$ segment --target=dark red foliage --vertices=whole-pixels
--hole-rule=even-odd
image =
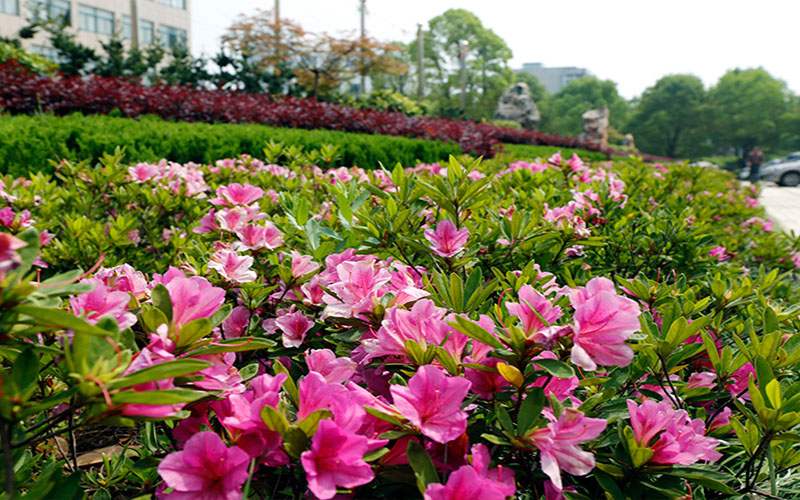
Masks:
[[[97,76],[59,77],[32,74],[13,60],[0,65],[0,109],[13,114],[31,114],[41,111],[62,115],[74,112],[89,114],[107,114],[116,108],[125,117],[135,117],[145,114],[155,114],[165,119],[195,122],[259,123],[281,127],[335,130],[439,140],[456,142],[465,153],[490,156],[504,143],[560,146],[598,151],[600,147],[572,138],[495,126],[476,122],[427,117],[411,117],[399,112],[384,112],[346,107],[305,98],[251,94],[221,90],[210,90],[181,86],[159,84],[148,86],[122,78],[106,78]]]

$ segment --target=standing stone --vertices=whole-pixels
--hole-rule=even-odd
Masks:
[[[504,120],[518,122],[523,128],[536,131],[540,120],[540,114],[536,105],[531,96],[529,88],[527,84],[523,82],[519,82],[508,88],[502,95],[499,100],[497,110],[494,118],[497,120]]]
[[[583,133],[579,136],[580,140],[596,144],[604,148],[608,147],[609,109],[605,106],[599,109],[589,110],[582,115],[583,123]]]
[[[625,134],[622,143],[623,146],[635,149],[636,148],[635,144],[634,137],[632,134],[628,133],[629,134]]]

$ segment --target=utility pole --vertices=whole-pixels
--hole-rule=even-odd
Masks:
[[[419,102],[423,99],[424,91],[424,64],[423,60],[424,54],[424,41],[422,28],[422,24],[418,24],[417,36],[418,50],[418,81],[417,98]]]
[[[460,49],[459,53],[460,57],[461,73],[461,100],[462,112],[466,115],[466,56],[468,49],[468,43],[465,39],[460,42]]]
[[[130,10],[131,32],[131,48],[135,50],[139,48],[139,28],[138,9],[137,0],[130,0]]]
[[[280,50],[279,50],[281,34],[280,31],[280,0],[275,0],[274,5],[275,26],[274,30],[275,38],[275,47],[276,65],[278,59],[280,56]]]
[[[275,20],[276,26],[279,22],[280,16],[280,0],[275,0],[274,12],[275,16]]]
[[[364,55],[365,31],[365,0],[360,0],[360,25],[361,31],[360,35],[361,45],[361,61],[362,65],[359,91],[359,95],[363,95],[365,91],[365,85],[366,85],[364,68],[365,64]]]

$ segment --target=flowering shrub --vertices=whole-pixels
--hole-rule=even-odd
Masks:
[[[632,162],[585,164],[578,157],[516,162],[462,161],[374,171],[275,165],[247,156],[206,165],[168,163],[121,166],[119,155],[107,155],[96,169],[63,161],[55,177],[3,178],[0,187],[0,346],[0,422],[7,494],[103,498],[153,495],[157,498],[429,498],[721,498],[753,494],[788,499],[798,487],[800,457],[793,446],[800,428],[797,241],[772,229],[752,191],[716,171]],[[110,450],[91,430],[112,435],[125,428],[132,437]],[[88,456],[99,451],[107,456],[93,463]]]
[[[503,143],[552,145],[598,151],[600,147],[574,138],[495,126],[489,124],[432,117],[410,116],[400,112],[386,112],[342,106],[311,99],[286,96],[275,97],[259,94],[247,94],[221,90],[208,90],[175,85],[157,85],[146,87],[122,77],[107,78],[94,75],[56,78],[32,73],[12,61],[0,65],[0,110],[15,114],[31,114],[44,111],[60,115],[76,112],[87,114],[107,114],[115,109],[125,118],[153,114],[165,119],[194,122],[255,123],[294,128],[335,130],[448,141],[458,144],[465,153],[492,156],[496,145]]]

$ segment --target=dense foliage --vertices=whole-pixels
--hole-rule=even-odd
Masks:
[[[30,498],[130,497],[191,498],[331,498],[350,489],[356,498],[497,499],[509,498],[719,498],[763,493],[782,498],[796,497],[800,406],[797,268],[800,264],[798,241],[772,229],[752,191],[719,171],[631,162],[584,164],[578,157],[509,163],[463,159],[390,171],[277,165],[246,156],[205,165],[163,162],[123,166],[117,154],[104,156],[97,166],[63,161],[54,176],[39,174],[23,180],[3,177],[0,244],[1,431],[7,496],[22,490]]]
[[[417,161],[433,162],[460,152],[458,145],[436,141],[323,130],[288,129],[249,124],[218,124],[169,122],[152,115],[133,119],[99,115],[89,116],[75,113],[61,117],[46,114],[9,116],[0,116],[0,171],[17,175],[25,175],[29,172],[53,172],[54,166],[50,160],[66,159],[73,161],[84,159],[94,162],[117,147],[124,147],[126,160],[134,162],[151,162],[166,157],[182,162],[210,163],[216,159],[244,154],[261,157],[270,142],[286,146],[275,150],[268,148],[270,161],[289,165],[302,164],[317,164],[328,167],[359,165],[374,168],[381,164],[392,165],[398,162],[413,164]],[[539,146],[524,146],[535,150]]]
[[[77,111],[87,114],[107,114],[113,111],[127,117],[154,114],[169,120],[208,122],[257,123],[284,127],[333,130],[451,141],[457,143],[463,151],[488,156],[494,153],[494,146],[503,143],[539,144],[598,150],[597,146],[568,137],[550,136],[530,131],[496,127],[488,124],[439,118],[408,116],[399,112],[384,112],[340,106],[311,99],[290,97],[274,98],[266,95],[250,94],[220,90],[209,90],[173,85],[155,85],[146,87],[122,78],[106,78],[95,76],[54,78],[34,74],[12,63],[0,65],[0,109],[13,114],[29,114],[44,111],[62,115]]]

